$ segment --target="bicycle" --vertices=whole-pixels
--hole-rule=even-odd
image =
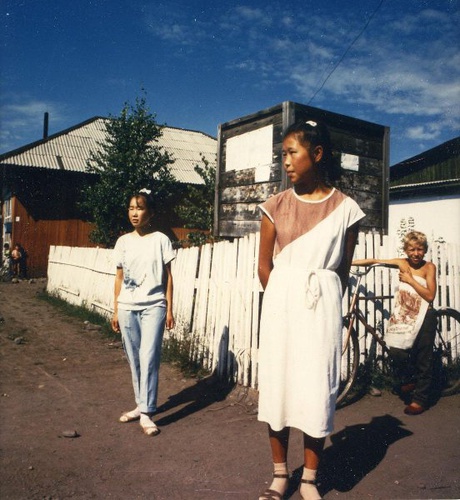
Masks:
[[[343,317],[343,344],[340,387],[337,400],[337,404],[343,403],[350,394],[357,381],[360,364],[360,341],[357,331],[356,322],[360,323],[364,329],[364,334],[371,334],[370,356],[367,347],[364,353],[367,355],[363,364],[369,371],[371,363],[389,367],[390,350],[384,339],[383,324],[381,323],[374,327],[370,325],[359,305],[359,300],[368,300],[375,301],[380,299],[391,298],[391,296],[375,296],[371,297],[360,295],[360,285],[363,277],[376,267],[397,268],[397,266],[386,264],[374,264],[361,271],[349,271],[353,275],[357,277],[347,314]],[[460,312],[451,308],[443,307],[435,310],[438,319],[434,345],[436,376],[440,396],[446,396],[454,394],[460,390]],[[375,355],[378,345],[381,349],[380,359],[376,359]]]

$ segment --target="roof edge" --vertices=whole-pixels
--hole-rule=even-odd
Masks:
[[[0,162],[12,156],[15,156],[24,152],[30,149],[46,143],[58,137],[69,133],[88,124],[101,119],[106,121],[108,118],[100,116],[95,116],[73,126],[50,135],[47,138],[43,138],[15,149],[6,153],[0,154]]]
[[[2,162],[13,156],[24,153],[28,150],[46,143],[63,135],[67,134],[98,120],[102,120],[107,121],[112,119],[111,117],[95,116],[70,127],[50,135],[47,138],[43,138],[20,147],[2,154],[0,154],[0,162]],[[164,124],[158,124],[159,127],[164,128],[179,130],[197,133],[217,141],[216,137],[201,131],[179,127],[175,127]]]

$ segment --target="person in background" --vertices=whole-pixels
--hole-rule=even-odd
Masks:
[[[352,265],[365,266],[380,263],[394,265],[399,268],[399,285],[395,295],[393,309],[385,335],[385,341],[390,347],[390,354],[394,362],[397,374],[402,382],[400,390],[404,394],[412,394],[412,401],[403,411],[409,415],[418,415],[422,413],[429,407],[432,396],[433,372],[433,345],[436,332],[437,317],[431,303],[436,295],[436,266],[431,262],[427,262],[424,258],[428,248],[426,235],[418,231],[411,231],[405,235],[403,248],[407,258],[379,259],[361,259],[353,261]]]
[[[12,270],[11,269],[12,265],[11,258],[11,252],[9,243],[4,243],[3,247],[2,262],[2,275],[9,278],[11,275]]]
[[[15,245],[12,251],[11,250],[12,273],[14,277],[19,277],[20,275],[20,264],[22,257],[19,244],[15,244]]]
[[[129,202],[128,215],[134,230],[122,236],[117,240],[114,251],[116,270],[114,293],[114,312],[112,320],[113,331],[121,332],[124,347],[131,370],[136,406],[134,410],[122,414],[119,420],[123,423],[140,420],[140,425],[144,433],[150,437],[160,432],[152,418],[157,408],[158,380],[162,342],[165,325],[169,329],[174,328],[173,303],[173,280],[171,272],[171,262],[176,256],[168,237],[159,231],[155,231],[152,223],[154,215],[154,202],[149,190],[143,189],[133,196]]]
[[[289,476],[287,461],[290,426],[303,431],[304,463],[300,492],[302,499],[320,499],[316,484],[316,476],[326,436],[332,432],[340,374],[342,326],[342,296],[348,282],[349,271],[358,234],[359,222],[365,215],[354,201],[333,187],[332,183],[335,172],[328,129],[323,124],[311,121],[293,124],[285,131],[282,149],[283,166],[294,187],[270,198],[260,206],[262,213],[258,273],[264,292],[260,331],[259,366],[259,420],[268,423],[268,431],[273,463],[273,479],[269,487],[259,496],[260,500],[281,499],[288,488]]]
[[[27,277],[27,262],[28,254],[24,247],[19,243],[18,244],[19,251],[21,255],[19,262],[19,277],[26,279]]]

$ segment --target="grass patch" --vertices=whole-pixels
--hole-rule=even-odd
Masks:
[[[169,363],[177,367],[185,377],[194,378],[203,378],[209,375],[209,371],[205,370],[199,362],[189,358],[192,351],[192,343],[190,339],[179,340],[172,336],[163,340],[162,357],[162,362]],[[120,340],[120,335],[114,333],[108,320],[103,316],[82,306],[73,305],[58,297],[44,291],[37,294],[38,298],[46,302],[67,316],[72,317],[83,322],[88,321],[92,324],[101,326],[100,332],[105,336],[114,340]]]
[[[83,324],[86,320],[91,324],[100,326],[101,328],[100,332],[105,336],[111,339],[120,339],[119,335],[114,333],[109,322],[105,317],[98,313],[90,310],[84,307],[71,304],[60,298],[45,291],[37,293],[38,298],[46,302],[67,316],[80,320]]]
[[[163,342],[162,355],[162,362],[170,363],[180,369],[180,370],[187,378],[203,378],[209,375],[209,371],[203,368],[202,364],[197,361],[189,358],[192,351],[192,341],[189,339],[185,339],[179,340],[173,336],[168,337],[170,338],[165,338]]]

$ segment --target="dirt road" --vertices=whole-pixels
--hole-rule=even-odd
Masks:
[[[256,499],[272,473],[265,426],[256,420],[256,399],[237,389],[231,392],[209,380],[186,379],[169,365],[162,365],[160,383],[160,409],[156,418],[162,433],[153,439],[143,435],[137,423],[119,424],[118,416],[133,406],[129,369],[119,343],[103,338],[98,331],[84,329],[83,324],[60,313],[35,295],[46,286],[44,281],[0,284],[0,354],[1,372],[0,405],[0,498],[6,499],[237,499]],[[404,415],[402,402],[393,394],[385,393],[380,397],[368,396],[337,412],[335,432],[327,442],[320,477],[320,490],[325,498],[377,499],[459,498],[460,428],[460,396],[445,398],[423,415],[412,417]],[[297,488],[302,459],[300,432],[292,432],[289,468],[294,472],[291,491],[285,498],[300,499]],[[74,432],[78,437],[64,437]]]

